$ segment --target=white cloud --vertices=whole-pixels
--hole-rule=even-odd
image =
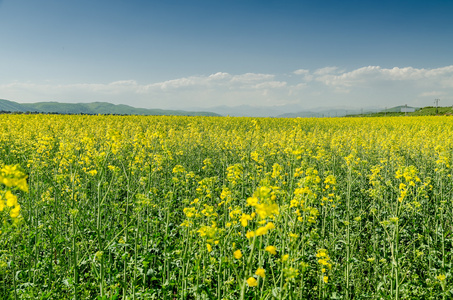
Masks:
[[[293,71],[293,74],[300,75],[305,75],[309,73],[309,70],[305,69],[300,69]]]
[[[271,74],[248,73],[237,75],[231,75],[228,73],[218,72],[207,76],[194,76],[175,79],[147,85],[140,89],[141,92],[157,88],[164,90],[178,89],[192,87],[205,87],[210,88],[224,86],[246,88],[255,88],[259,84],[265,84],[276,85],[273,79],[276,76]]]
[[[316,80],[321,82],[327,85],[337,86],[341,85],[346,86],[350,86],[356,83],[362,83],[368,78],[376,76],[381,68],[377,66],[370,66],[361,68],[348,72],[341,73],[337,75],[331,74],[336,68],[327,68],[321,69],[315,72],[315,75],[317,75]]]
[[[81,102],[104,101],[115,103],[124,103],[139,107],[181,108],[193,106],[207,107],[221,105],[237,105],[246,104],[253,105],[298,103],[309,108],[314,106],[347,105],[360,106],[375,105],[387,106],[414,103],[420,105],[426,101],[426,105],[431,105],[431,98],[441,98],[443,104],[448,105],[453,101],[453,66],[429,69],[408,67],[383,68],[379,66],[367,66],[347,71],[332,67],[318,69],[313,72],[305,69],[299,69],[285,75],[254,73],[234,74],[219,72],[208,75],[183,77],[160,82],[141,84],[134,80],[123,80],[106,83],[54,84],[47,82],[43,84],[24,82],[0,83],[0,98],[23,102],[52,101]]]
[[[217,73],[209,75],[208,78],[214,80],[222,80],[226,79],[231,78],[231,75],[227,73],[223,72],[217,72]]]
[[[163,90],[177,89],[184,88],[197,85],[201,85],[205,84],[206,81],[199,77],[185,77],[187,78],[182,78],[171,80],[166,81],[149,85],[149,87],[159,88]]]
[[[445,93],[444,92],[436,91],[431,91],[429,92],[424,92],[419,95],[421,97],[439,97],[445,95]]]
[[[263,89],[278,88],[282,88],[287,86],[287,82],[279,81],[267,81],[269,82],[265,82],[259,83],[253,86],[253,88],[258,89]]]
[[[134,80],[122,80],[104,84],[90,83],[60,85],[27,83],[18,82],[0,85],[0,98],[4,98],[24,102],[51,101],[68,101],[72,102],[105,101],[116,103],[127,102],[132,105],[155,107],[160,106],[165,107],[169,106],[176,107],[180,105],[182,100],[185,104],[192,102],[197,105],[203,105],[207,99],[219,99],[225,103],[234,103],[242,101],[258,101],[258,97],[265,95],[269,98],[273,90],[283,89],[288,84],[284,81],[274,80],[275,74],[248,73],[235,75],[223,72],[218,72],[207,76],[191,76],[147,84],[139,84]],[[153,99],[155,105],[148,103],[148,99]]]
[[[232,77],[231,82],[234,83],[247,84],[254,83],[259,81],[263,81],[272,80],[275,76],[276,75],[268,74],[250,73],[246,73],[241,75],[236,75]]]
[[[125,80],[121,81],[116,81],[109,84],[109,85],[114,86],[137,86],[137,82],[134,80]]]
[[[336,74],[331,74],[323,72],[318,72],[315,80],[319,81],[328,86],[337,87],[343,86],[344,87],[372,87],[378,84],[383,87],[383,83],[390,83],[397,84],[403,81],[409,84],[420,87],[440,86],[447,87],[453,87],[453,66],[449,66],[435,69],[419,69],[411,67],[400,68],[396,67],[390,69],[382,68],[379,66],[367,66],[348,72],[344,72]]]
[[[444,103],[453,102],[453,66],[449,66],[431,69],[408,67],[403,67],[383,68],[379,66],[366,66],[350,71],[340,71],[332,69],[321,69],[314,73],[314,81],[320,83],[331,91],[339,99],[343,98],[347,101],[345,93],[352,99],[354,98],[361,101],[366,101],[370,103],[387,103],[384,105],[401,105],[398,103],[413,103],[413,105],[431,105],[429,98],[442,96]]]
[[[306,82],[313,80],[313,76],[314,75],[310,74],[310,71],[306,69],[299,69],[294,71],[293,70],[293,74],[299,75],[303,76],[301,77],[304,81],[308,81]]]
[[[337,73],[335,72],[339,69],[336,67],[326,67],[318,69],[313,73],[316,75],[324,75],[333,73]]]

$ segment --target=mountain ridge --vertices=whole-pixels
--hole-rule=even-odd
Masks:
[[[314,108],[307,110],[301,106],[296,104],[291,104],[280,106],[252,106],[248,105],[232,106],[219,106],[207,108],[197,107],[187,107],[183,109],[175,109],[171,110],[157,109],[138,108],[123,104],[114,104],[107,102],[71,103],[65,103],[52,101],[32,103],[20,103],[4,99],[0,99],[0,112],[23,113],[88,114],[94,115],[98,114],[129,115],[162,115],[185,116],[221,116],[244,117],[304,118],[340,117],[351,116],[366,116],[395,114],[399,114],[403,108],[411,108],[416,111],[421,108],[403,105],[390,108],[382,109],[375,107],[369,107],[362,109],[341,106],[325,108],[325,107]],[[421,113],[413,113],[409,112],[408,115],[416,115]]]
[[[221,116],[213,112],[203,111],[168,110],[158,109],[137,108],[124,104],[114,104],[107,102],[75,103],[48,102],[26,103],[18,103],[10,100],[0,99],[0,111],[7,112],[20,112],[24,113],[28,112],[35,113],[48,113],[71,114],[109,114],[132,115],[164,115],[187,116]]]

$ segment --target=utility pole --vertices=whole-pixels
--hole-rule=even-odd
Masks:
[[[436,116],[438,113],[438,103],[440,100],[441,99],[436,99],[434,100],[436,104]]]
[[[405,104],[405,116],[407,116],[407,104]]]

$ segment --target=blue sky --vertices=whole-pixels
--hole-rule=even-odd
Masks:
[[[106,101],[150,108],[207,108],[220,105],[275,105],[296,104],[305,108],[341,106],[354,107],[405,105],[432,105],[435,98],[441,98],[441,105],[453,105],[453,0],[416,1],[337,1],[264,1],[226,1],[202,0],[190,1],[78,0],[0,0],[0,98],[21,102],[53,101],[66,102]]]

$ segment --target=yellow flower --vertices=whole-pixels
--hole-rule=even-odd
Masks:
[[[279,214],[279,208],[277,204],[273,203],[269,204],[258,204],[254,207],[256,207],[256,213],[261,217],[259,218],[263,219],[267,217],[272,217]]]
[[[208,242],[206,245],[208,252],[212,252],[212,247]]]
[[[242,226],[245,227],[248,225],[248,221],[253,219],[253,217],[251,215],[243,214],[242,215],[240,218],[240,221]]]
[[[17,197],[9,191],[7,191],[5,195],[5,196],[7,200],[7,206],[9,207],[16,206],[17,204]]]
[[[275,255],[277,254],[276,249],[277,251],[277,248],[273,246],[267,246],[265,249],[265,251],[269,252],[270,254]]]
[[[318,257],[327,257],[327,250],[325,249],[318,249],[316,256],[316,257],[320,258]]]
[[[256,287],[258,284],[257,280],[253,277],[249,277],[247,280],[247,284],[251,287]]]
[[[438,279],[440,281],[444,281],[446,279],[446,275],[442,274],[441,274],[437,276],[436,275],[436,279]]]
[[[293,233],[289,233],[289,235],[292,239],[296,239],[300,236],[297,234]]]
[[[20,210],[20,205],[16,205],[10,212],[10,216],[13,218],[14,218],[18,217]]]
[[[196,210],[194,207],[187,208],[187,207],[183,209],[183,211],[187,218],[191,218],[191,217],[195,216]]]
[[[246,237],[249,239],[255,236],[255,232],[254,231],[250,231],[246,233]]]
[[[262,268],[258,268],[255,273],[257,275],[261,277],[261,278],[265,278],[265,269]]]
[[[328,259],[320,259],[319,258],[318,263],[325,266],[329,265],[328,261],[326,260]]]
[[[271,229],[275,229],[275,225],[271,222],[270,221],[269,223],[265,225],[266,229],[271,230]]]
[[[263,227],[261,227],[256,230],[256,236],[259,236],[267,234],[268,230],[265,226]]]
[[[258,199],[255,197],[249,197],[247,200],[247,204],[250,206],[256,206],[258,203]]]
[[[289,259],[289,255],[287,254],[285,255],[283,255],[282,258],[282,262],[285,262]]]
[[[323,281],[326,283],[328,283],[328,276],[323,276]]]
[[[242,255],[241,250],[236,250],[233,254],[233,256],[237,259],[241,259],[242,257]]]

